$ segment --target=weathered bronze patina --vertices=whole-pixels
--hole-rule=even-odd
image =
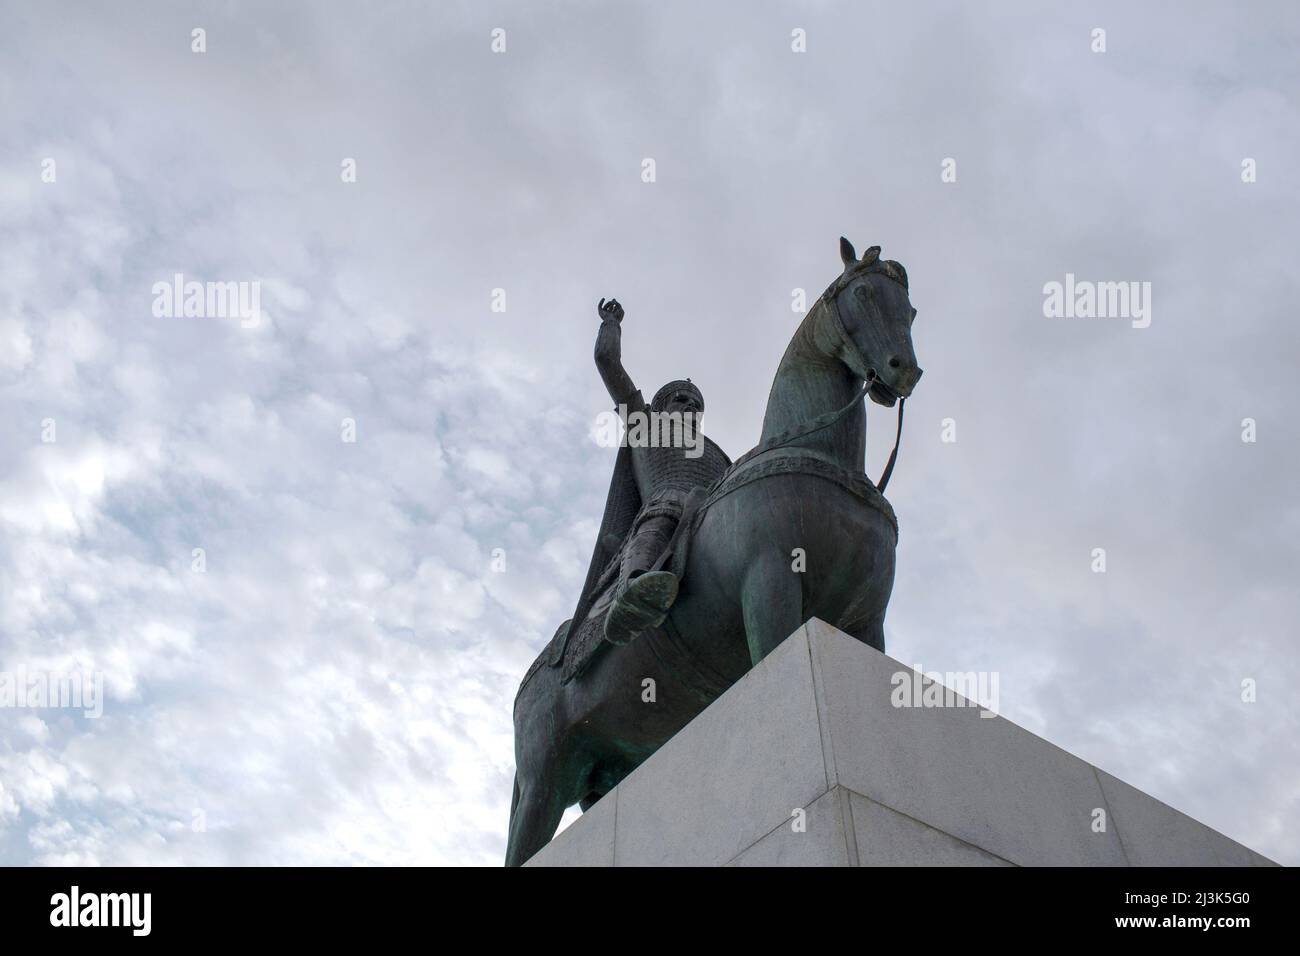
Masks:
[[[883,621],[893,581],[898,525],[891,505],[864,473],[866,418],[863,395],[886,407],[910,395],[921,375],[911,342],[912,309],[905,270],[872,246],[859,261],[850,242],[841,238],[842,272],[803,319],[785,351],[769,395],[760,445],[732,465],[713,443],[688,463],[685,455],[655,457],[622,447],[589,574],[574,619],[565,622],[525,676],[514,707],[516,770],[506,863],[521,865],[552,837],[566,806],[590,807],[811,616],[816,616],[883,651]],[[617,342],[623,309],[602,299],[596,361],[612,398],[632,410],[647,407],[621,365]],[[650,410],[703,412],[703,396],[688,382],[674,382],[660,391]]]

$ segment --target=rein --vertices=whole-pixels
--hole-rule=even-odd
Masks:
[[[796,440],[825,429],[837,423],[858,405],[877,381],[877,375],[874,369],[868,368],[870,376],[850,402],[836,411],[818,416],[761,444],[737,460],[733,466],[733,470],[759,454],[787,445]],[[850,274],[840,277],[822,296],[819,301],[829,309],[841,338],[847,343],[851,343],[834,300],[860,270],[855,270]],[[905,398],[899,397],[896,435],[894,445],[882,475],[876,485],[877,490],[883,494],[889,482],[897,459],[901,438]]]

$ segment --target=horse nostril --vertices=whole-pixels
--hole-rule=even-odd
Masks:
[[[889,367],[896,369],[900,367],[901,363],[900,359],[896,356],[892,356],[888,361]]]

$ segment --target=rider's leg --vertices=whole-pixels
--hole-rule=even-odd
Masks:
[[[607,639],[614,643],[627,643],[646,629],[662,623],[677,594],[677,578],[668,571],[649,571],[670,543],[679,517],[670,511],[651,515],[640,521],[623,553],[619,589],[605,621],[604,632]]]
[[[666,549],[677,523],[677,518],[670,514],[660,514],[644,520],[636,530],[622,557],[621,568],[621,576],[624,581],[634,579],[649,570]]]

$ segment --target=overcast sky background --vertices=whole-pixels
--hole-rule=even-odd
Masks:
[[[899,570],[886,628],[889,654],[930,670],[998,670],[1003,716],[1281,862],[1300,864],[1298,389],[1300,272],[1300,8],[1292,3],[992,4],[696,3],[36,4],[3,1],[0,19],[0,669],[103,671],[108,701],[98,721],[68,711],[0,709],[0,863],[77,864],[501,863],[512,773],[511,701],[523,672],[577,599],[614,456],[590,437],[607,400],[592,362],[597,298],[616,294],[626,307],[624,361],[644,392],[689,374],[707,397],[706,429],[734,457],[755,444],[772,375],[796,322],[790,290],[816,295],[839,273],[839,235],[905,263],[911,278],[920,382],[889,494],[900,519]],[[1152,322],[1044,318],[1042,286],[1065,277],[1152,282]],[[202,281],[260,280],[263,320],[153,318],[151,285],[178,272]],[[886,458],[893,414],[871,406],[869,471]],[[207,53],[190,52],[192,28],[207,29]],[[358,182],[340,182],[343,158],[357,159]],[[956,158],[958,182],[940,182],[943,158]],[[1107,30],[1107,53],[1090,51],[1092,28]],[[1257,160],[1258,182],[1241,182],[1242,158]],[[1257,420],[1258,442],[1242,443],[1242,418]],[[807,30],[807,53],[790,51],[792,29]],[[506,53],[490,52],[492,28],[506,29]],[[1095,547],[1107,549],[1107,574],[1091,572]],[[193,548],[206,549],[207,573],[191,571]],[[643,158],[657,161],[657,182],[641,182]],[[942,419],[956,420],[957,442],[941,442]],[[1257,681],[1257,703],[1241,702],[1244,678]],[[57,182],[40,181],[44,158],[56,159]],[[339,439],[346,417],[357,421],[356,444]]]

